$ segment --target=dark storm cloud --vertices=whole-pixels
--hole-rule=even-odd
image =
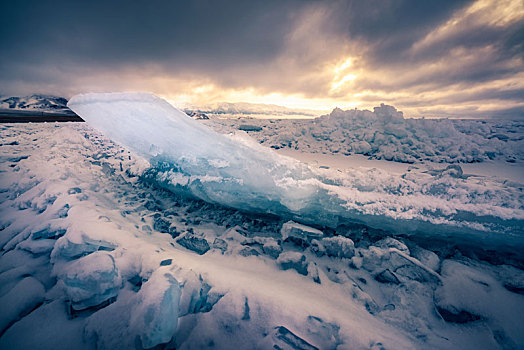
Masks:
[[[361,1],[337,2],[337,22],[341,25],[340,29],[346,32],[349,37],[361,40],[371,47],[372,53],[368,58],[376,64],[384,64],[405,60],[405,53],[414,43],[451,16],[454,12],[472,2],[472,0],[451,0],[429,1],[403,0],[373,0],[369,1]]]
[[[524,55],[524,20],[507,26],[492,27],[477,25],[472,25],[452,33],[443,40],[415,54],[411,50],[414,45],[437,27],[443,24],[458,11],[474,3],[474,0],[457,0],[423,1],[404,0],[388,1],[375,0],[363,2],[355,1],[339,3],[340,8],[336,11],[339,23],[343,23],[346,17],[346,25],[341,29],[346,30],[348,36],[361,39],[371,47],[371,53],[367,58],[369,63],[376,64],[405,64],[409,62],[422,61],[432,57],[444,55],[451,50],[458,47],[471,48],[494,45],[502,58]]]
[[[228,66],[247,61],[259,62],[272,58],[282,50],[282,36],[289,31],[290,18],[297,3],[293,2],[280,3],[272,1],[63,1],[18,1],[4,7],[1,16],[2,46],[11,57],[2,57],[4,65],[13,60],[38,64],[43,60],[52,65],[52,61],[67,63],[72,60],[82,64],[97,65],[112,65],[154,63],[195,66],[202,65],[218,68],[222,65]]]
[[[420,74],[407,82],[401,80],[399,84],[394,80],[380,82],[372,79],[361,79],[359,88],[380,88],[386,90],[392,90],[430,83],[443,86],[460,82],[483,82],[519,73],[523,67],[508,67],[503,63],[515,58],[524,59],[524,20],[501,26],[488,26],[483,23],[472,23],[472,18],[457,18],[459,25],[440,39],[417,50],[417,44],[438,27],[443,25],[458,12],[474,4],[473,0],[429,1],[418,1],[400,0],[396,1],[341,2],[336,12],[338,23],[346,23],[338,30],[345,30],[348,36],[363,42],[363,46],[368,48],[365,64],[368,68],[380,68],[386,66],[401,73],[403,69],[412,68],[426,64],[433,60],[445,57],[453,50],[462,49],[466,51],[490,47],[490,56],[488,60],[478,57],[479,61],[462,66],[457,70],[451,69],[445,74],[427,69],[425,74]]]
[[[171,82],[155,83],[149,76],[181,78],[180,83],[198,81],[195,85],[211,84],[217,89],[251,89],[260,93],[300,94],[306,98],[349,100],[360,94],[362,101],[375,99],[405,106],[472,102],[484,99],[524,103],[523,85],[510,80],[523,72],[524,46],[524,14],[516,18],[498,12],[513,0],[505,1],[503,5],[493,0],[438,0],[302,1],[298,0],[234,1],[22,1],[6,4],[0,13],[0,91],[6,93],[28,93],[40,91],[68,94],[84,91],[88,86],[96,90],[113,89],[149,89],[168,93]],[[351,56],[353,64],[346,74],[355,74],[356,78],[333,89],[333,83],[344,78],[333,73],[333,66],[343,61]],[[507,86],[501,87],[492,82],[507,79]]]

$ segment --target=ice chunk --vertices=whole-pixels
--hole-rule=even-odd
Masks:
[[[413,246],[411,250],[412,250],[412,255],[423,264],[434,271],[438,271],[440,264],[440,260],[438,256],[433,252],[422,248],[417,246]]]
[[[206,239],[197,237],[195,235],[191,234],[187,234],[178,239],[177,238],[177,243],[190,250],[194,251],[199,254],[202,255],[206,253],[210,248],[209,244]]]
[[[82,230],[72,226],[67,229],[67,234],[58,239],[51,254],[53,259],[57,259],[61,258],[68,259],[74,259],[91,253],[97,251],[113,251],[117,246],[116,244],[102,239],[97,239],[97,236],[101,236],[101,232],[92,233],[88,234]]]
[[[321,238],[323,235],[322,231],[308,226],[297,223],[292,221],[287,221],[289,222],[284,223],[281,230],[282,240],[284,240],[290,237],[303,240],[309,240],[317,238]]]
[[[364,141],[358,141],[352,144],[351,145],[352,149],[355,153],[367,155],[371,153],[371,147],[368,142]]]
[[[296,270],[297,272],[303,275],[308,275],[308,265],[306,261],[306,257],[302,253],[296,252],[284,252],[278,257],[277,262],[281,267],[281,268],[285,270],[292,269]]]
[[[239,130],[246,131],[260,131],[263,129],[259,126],[247,124],[241,124],[238,128]]]
[[[160,266],[168,266],[172,264],[172,259],[165,259],[160,262]]]
[[[213,242],[213,248],[220,250],[223,253],[227,251],[228,245],[226,241],[220,238],[215,238],[215,239]]]
[[[325,248],[319,240],[314,239],[313,241],[312,239],[310,246],[310,250],[318,256],[320,257],[326,254],[326,252]]]
[[[65,265],[65,273],[63,277],[67,294],[71,302],[73,309],[79,310],[98,305],[109,300],[117,295],[122,284],[122,280],[115,263],[114,259],[110,254],[103,252],[96,252]]]
[[[50,253],[53,249],[56,241],[52,239],[39,239],[37,240],[26,240],[18,244],[18,248],[25,250],[35,255],[46,254]]]
[[[355,255],[354,248],[354,242],[350,239],[345,237],[339,236],[334,237],[330,237],[322,239],[321,244],[324,248],[327,255],[332,257],[347,258],[351,258]]]
[[[181,293],[179,283],[172,274],[168,271],[168,267],[159,267],[150,277],[148,281],[143,284],[141,289],[137,293],[123,289],[116,302],[98,311],[88,319],[85,330],[86,337],[96,341],[97,348],[104,349],[153,348],[158,345],[168,343],[175,334],[177,328]]]
[[[410,252],[407,246],[403,243],[391,237],[387,237],[373,244],[374,246],[386,249],[390,248],[394,248],[400,251],[409,255],[411,253]]]
[[[394,239],[386,241],[395,247],[390,247],[382,241],[377,242],[385,248],[370,246],[369,249],[359,249],[359,254],[362,258],[362,267],[369,271],[378,272],[383,280],[393,280],[392,276],[402,282],[412,280],[424,283],[430,283],[434,285],[441,284],[441,278],[434,270],[424,265],[418,260],[397,249],[399,247],[406,246]],[[355,258],[352,262],[354,266],[360,263]],[[387,272],[383,271],[386,267]],[[394,244],[396,242],[402,245]]]
[[[259,256],[260,254],[257,249],[250,247],[244,247],[238,251],[238,254],[245,257],[252,256]]]
[[[393,250],[389,252],[390,256],[389,264],[391,265],[394,270],[395,274],[400,277],[411,280],[415,280],[420,282],[441,283],[440,276],[432,270],[421,263],[417,260],[409,256],[404,253],[397,251]]]
[[[181,292],[178,282],[171,273],[164,272],[160,269],[155,272],[139,292],[140,300],[137,306],[133,309],[131,317],[131,328],[137,330],[143,347],[147,349],[155,347],[156,345],[169,342],[175,333],[178,321],[179,305]]]
[[[204,313],[209,312],[213,309],[214,305],[225,295],[212,290],[211,286],[204,281],[203,281],[202,277],[193,273],[184,281],[183,285],[179,308],[180,308],[179,317],[182,317],[188,314]]]
[[[269,239],[263,244],[262,249],[264,253],[272,257],[273,258],[277,258],[280,253],[282,252],[282,248],[281,247],[276,240],[272,239]]]
[[[163,218],[159,217],[160,218],[154,218],[154,221],[153,228],[158,231],[164,233],[169,233],[170,231],[170,229],[171,223]]]
[[[183,190],[199,198],[209,201],[247,210],[282,212],[286,208],[293,210],[299,210],[308,204],[317,187],[310,171],[302,164],[277,155],[247,138],[239,141],[217,133],[189,117],[163,100],[148,94],[88,94],[75,96],[69,103],[70,107],[82,116],[93,126],[102,131],[112,139],[127,146],[136,153],[150,161],[157,171],[149,175],[156,181],[173,190]]]
[[[441,176],[450,176],[452,177],[459,178],[463,177],[463,172],[462,168],[458,165],[456,164],[452,164],[454,165],[450,165],[444,169],[440,175]]]
[[[48,227],[48,228],[43,229],[32,233],[32,237],[34,240],[45,239],[55,239],[60,237],[64,235],[66,231],[62,229],[54,230]]]

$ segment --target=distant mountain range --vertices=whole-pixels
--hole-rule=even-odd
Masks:
[[[271,104],[261,104],[241,102],[237,103],[220,102],[206,106],[189,106],[184,109],[185,112],[190,115],[195,114],[222,117],[248,117],[265,119],[266,118],[276,118],[280,119],[295,118],[312,119],[328,112],[308,109],[294,109],[282,106]]]
[[[0,97],[0,109],[19,110],[36,110],[41,111],[64,112],[71,112],[67,106],[68,100],[62,97],[33,94],[34,95],[19,97]]]
[[[269,118],[282,119],[294,118],[309,119],[315,118],[325,113],[321,111],[305,109],[293,109],[282,106],[270,104],[259,104],[242,102],[238,103],[221,102],[205,106],[186,106],[183,110],[191,117],[197,119],[209,119],[209,117],[232,118],[243,117],[247,117],[263,119]],[[31,94],[33,95],[20,97],[16,96],[0,96],[0,110],[9,111],[23,111],[63,113],[72,113],[67,106],[68,99],[62,97],[49,95]]]

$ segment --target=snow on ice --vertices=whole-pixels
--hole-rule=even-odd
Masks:
[[[173,192],[184,192],[203,200],[247,211],[275,214],[286,217],[297,217],[304,221],[333,227],[347,219],[381,229],[406,233],[431,231],[437,234],[473,235],[470,240],[476,243],[479,236],[487,237],[492,244],[524,246],[524,211],[521,205],[522,194],[518,187],[514,189],[496,182],[482,187],[484,180],[463,178],[456,167],[420,177],[410,173],[400,177],[392,177],[378,170],[361,174],[355,173],[345,174],[317,171],[300,162],[279,155],[245,137],[219,134],[189,117],[166,102],[152,95],[131,93],[76,95],[67,105],[92,125],[113,140],[122,144],[151,163],[152,167],[145,176]],[[381,120],[395,121],[403,120],[401,114],[390,107],[384,106],[374,111]]]
[[[455,167],[434,172],[416,169],[394,175],[379,169],[317,169],[270,152],[245,136],[221,136],[150,95],[110,96],[82,97],[82,108],[98,110],[90,122],[105,132],[115,131],[109,138],[85,123],[0,125],[0,348],[91,349],[167,348],[354,349],[521,348],[524,343],[524,265],[519,248],[522,218],[522,183],[491,177],[471,176]],[[389,231],[382,217],[417,221],[433,211],[431,224],[414,231],[404,231],[401,225]],[[464,244],[451,229],[457,222],[461,232],[463,225],[476,225],[475,241]],[[313,195],[308,210],[300,205],[301,198],[307,201]],[[325,217],[313,211],[325,208],[331,212]],[[342,207],[353,211],[351,217],[341,214]],[[444,213],[461,207],[455,216]],[[339,221],[330,221],[336,214],[344,217]],[[159,123],[161,133],[149,123]],[[240,167],[243,162],[254,167],[246,169]]]

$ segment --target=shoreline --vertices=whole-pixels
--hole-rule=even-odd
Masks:
[[[67,113],[57,113],[40,111],[18,110],[0,110],[0,123],[19,123],[42,122],[83,122],[85,121],[72,111]]]

